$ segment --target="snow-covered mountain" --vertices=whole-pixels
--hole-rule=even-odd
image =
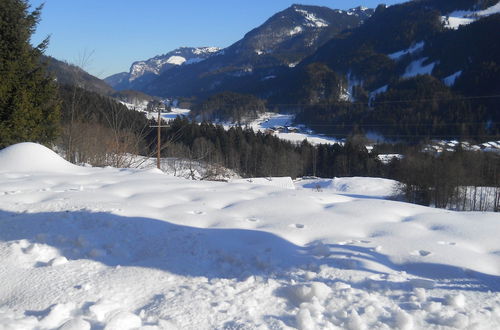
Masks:
[[[106,82],[116,89],[120,90],[127,89],[141,89],[140,87],[162,73],[177,66],[187,65],[201,62],[220,51],[220,48],[214,47],[181,47],[165,54],[156,56],[147,60],[134,62],[131,66],[129,72],[124,72],[113,75],[104,79]]]
[[[232,53],[237,58],[239,54],[254,53],[261,57],[266,54],[273,55],[281,64],[293,66],[307,54],[313,52],[317,47],[325,42],[342,30],[358,26],[361,22],[372,14],[374,10],[363,7],[354,8],[347,11],[332,9],[325,7],[298,5],[296,4],[270,17],[265,23],[246,34],[243,39],[228,47],[225,53]],[[258,66],[258,64],[250,62],[249,65]]]
[[[273,75],[274,71],[284,68],[292,67],[340,32],[358,26],[373,13],[373,9],[361,7],[355,8],[345,11],[316,6],[292,5],[292,6],[272,16],[260,26],[247,33],[242,39],[221,51],[215,49],[204,57],[194,54],[189,58],[184,55],[180,55],[173,52],[144,61],[137,62],[133,64],[128,76],[129,88],[133,88],[160,96],[186,96],[211,94],[215,92],[240,85],[250,76],[257,81]],[[116,89],[121,87],[115,84],[114,80],[122,81],[123,75],[106,78]],[[200,62],[198,58],[208,58]],[[184,64],[199,62],[188,66]]]

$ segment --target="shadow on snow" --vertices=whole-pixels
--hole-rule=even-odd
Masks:
[[[257,230],[198,228],[174,224],[164,221],[149,218],[127,217],[106,213],[98,213],[82,210],[73,212],[43,213],[15,213],[0,211],[0,240],[6,242],[11,241],[26,240],[31,244],[37,243],[46,244],[55,248],[69,260],[84,259],[93,260],[109,266],[131,266],[153,268],[185,276],[203,276],[209,278],[231,278],[242,279],[252,275],[259,275],[280,277],[280,273],[298,268],[310,269],[324,264],[341,269],[354,269],[376,274],[387,274],[382,271],[376,271],[374,265],[381,265],[393,271],[404,271],[412,275],[434,279],[445,279],[446,286],[439,287],[445,289],[463,288],[465,283],[468,289],[478,291],[500,291],[500,277],[448,265],[421,262],[401,265],[395,264],[386,256],[369,247],[329,244],[323,246],[324,250],[321,257],[317,257],[317,243],[304,247],[298,246],[276,235]],[[38,267],[48,266],[47,262],[37,262]]]

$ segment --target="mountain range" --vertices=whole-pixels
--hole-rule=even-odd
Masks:
[[[282,68],[293,67],[341,31],[358,26],[373,13],[372,9],[360,7],[345,11],[316,6],[294,5],[274,15],[263,24],[246,34],[243,38],[227,48],[208,53],[203,61],[197,59],[193,62],[192,57],[185,57],[187,61],[179,61],[176,65],[164,66],[174,55],[185,48],[178,49],[165,55],[155,57],[146,61],[137,62],[132,65],[129,73],[123,73],[106,78],[106,81],[116,88],[134,88],[150,94],[161,96],[187,96],[200,95],[207,96],[216,92],[222,91],[238,84],[241,77],[250,76],[258,81],[270,77]],[[129,81],[129,85],[123,84],[124,79]],[[198,62],[191,65],[185,64]]]
[[[484,135],[498,134],[500,118],[497,99],[482,96],[500,95],[500,45],[496,31],[500,31],[500,4],[498,0],[419,0],[390,6],[380,5],[374,10],[360,7],[345,11],[316,6],[293,5],[269,18],[265,23],[249,32],[240,40],[225,49],[210,47],[191,48],[184,47],[150,59],[133,63],[129,72],[117,74],[104,80],[117,90],[131,89],[164,98],[188,98],[198,103],[218,93],[228,91],[252,95],[266,100],[268,107],[279,111],[297,113],[297,123],[304,123],[323,133],[332,133],[334,126],[336,132],[349,133],[354,127],[366,131],[370,126],[379,125],[379,133],[396,136],[410,133],[412,124],[420,127],[413,130],[415,136],[455,136],[468,135],[480,138]],[[434,104],[424,104],[418,100],[432,99]],[[472,129],[468,123],[477,123]]]

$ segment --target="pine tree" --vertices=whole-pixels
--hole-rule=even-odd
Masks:
[[[60,117],[59,104],[55,82],[46,72],[40,58],[48,44],[48,38],[35,47],[30,44],[30,38],[39,22],[42,6],[30,12],[30,6],[26,0],[1,0],[0,5],[0,148],[19,142],[28,141],[43,143],[49,143],[57,137]]]

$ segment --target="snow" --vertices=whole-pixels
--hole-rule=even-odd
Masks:
[[[462,71],[458,71],[449,76],[444,78],[443,81],[443,82],[446,86],[450,87],[454,85],[456,80],[462,73]]]
[[[405,50],[398,51],[387,56],[396,61],[398,60],[402,57],[406,55],[416,53],[416,52],[421,50],[424,48],[425,44],[422,40],[421,42],[416,43],[409,48]]]
[[[393,182],[372,178],[307,179],[294,182],[296,189],[262,185],[255,182],[213,182],[184,180],[153,170],[71,167],[43,146],[19,144],[0,152],[0,329],[369,329],[439,329],[456,328],[495,329],[500,323],[500,219],[496,213],[464,212],[460,213],[414,205],[385,199]],[[289,178],[271,178],[277,181],[290,182]]]
[[[457,29],[461,26],[463,25],[467,25],[475,21],[475,19],[469,18],[459,17],[455,17],[449,16],[451,17],[442,17],[442,21],[444,22],[446,28],[451,29]]]
[[[293,125],[294,115],[273,113],[268,112],[261,115],[255,120],[246,125],[256,131],[266,132],[276,127],[289,127]],[[341,140],[331,137],[312,133],[309,129],[303,129],[303,132],[274,132],[273,135],[281,139],[293,142],[299,143],[305,140],[314,145],[319,144],[328,144],[343,143]],[[235,125],[227,123],[223,125],[227,128]]]
[[[0,173],[17,172],[67,172],[78,171],[79,168],[63,159],[53,151],[41,145],[33,143],[27,142],[5,148],[0,151]]]
[[[215,53],[219,52],[222,49],[218,47],[198,47],[192,52],[197,55]]]
[[[402,77],[405,78],[409,78],[414,77],[420,75],[431,74],[436,64],[435,62],[431,62],[431,63],[425,65],[423,64],[427,59],[427,57],[425,57],[414,61],[409,64],[405,71],[405,72]]]
[[[171,112],[165,113],[164,113],[161,115],[162,119],[168,122],[175,120],[178,116],[181,117],[188,117],[191,111],[190,109],[175,108],[175,107],[171,109]]]
[[[188,117],[191,111],[190,109],[186,109],[174,107],[172,107],[170,112],[162,112],[161,117],[164,121],[169,122],[175,120],[178,116],[181,117]],[[157,121],[158,117],[158,113],[156,112],[147,112],[145,114],[148,119]]]
[[[356,196],[366,196],[374,198],[386,198],[394,195],[397,182],[393,180],[378,178],[354,177],[342,177],[344,178],[324,179],[317,178],[309,179],[303,179],[296,181],[297,189],[312,189],[322,191],[334,192],[338,194]]]
[[[500,2],[484,10],[476,12],[476,15],[481,17],[488,16],[494,14],[500,13]]]
[[[482,17],[485,17],[493,14],[500,13],[500,2],[490,7],[480,11],[455,11],[450,13],[445,16],[442,16],[441,20],[444,24],[446,28],[453,29],[457,29],[463,25],[467,25],[473,22]]]
[[[267,177],[265,178],[256,178],[234,179],[229,182],[236,183],[245,183],[257,185],[273,186],[282,189],[295,189],[294,183],[290,177]]]
[[[300,26],[296,26],[296,27],[292,29],[289,33],[290,36],[295,36],[293,35],[299,34],[303,32],[303,28]]]
[[[329,26],[329,23],[322,19],[315,16],[317,15],[314,14],[302,9],[295,8],[296,12],[301,14],[305,19],[307,21],[306,26],[311,27],[321,28]]]
[[[142,112],[146,112],[148,107],[147,108],[149,101],[147,100],[140,100],[136,99],[132,101],[132,103],[125,102],[121,100],[118,100],[118,102],[124,105],[130,110],[138,111]]]
[[[138,61],[133,63],[130,70],[130,76],[129,81],[131,82],[139,78],[145,74],[148,73],[159,75],[168,64],[177,66],[197,63],[206,59],[211,54],[219,52],[221,48],[213,47],[200,47],[187,49],[194,55],[198,55],[198,56],[187,59],[183,56],[179,56],[186,53],[186,46],[175,50],[167,54],[153,57],[153,58],[143,61]],[[169,56],[169,54],[178,54],[174,55]]]
[[[186,61],[186,59],[184,57],[180,56],[170,56],[166,61],[166,63],[177,65],[181,65],[185,63]]]

